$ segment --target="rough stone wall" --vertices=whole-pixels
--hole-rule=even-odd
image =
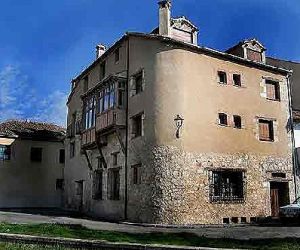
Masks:
[[[270,156],[271,157],[251,154],[234,154],[229,155],[223,154],[196,154],[184,152],[175,147],[162,146],[154,148],[153,155],[154,185],[152,191],[152,200],[155,211],[153,218],[153,223],[174,224],[219,224],[223,222],[223,218],[239,217],[247,217],[248,222],[251,217],[264,217],[270,215],[270,189],[269,185],[270,177],[269,172],[276,172],[278,171],[286,173],[289,183],[290,199],[294,199],[294,188],[292,174],[292,164],[291,157],[282,158]],[[244,203],[210,203],[209,198],[209,171],[213,169],[219,169],[219,168],[242,169],[246,171],[246,198]]]

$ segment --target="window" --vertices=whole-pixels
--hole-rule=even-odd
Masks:
[[[103,169],[105,166],[105,161],[103,157],[98,157],[98,169]]]
[[[133,89],[134,92],[133,95],[136,95],[142,92],[143,92],[143,71],[139,72],[141,73],[136,74],[133,78],[134,82]]]
[[[132,131],[133,137],[138,137],[143,135],[143,114],[141,114],[134,116],[132,119]]]
[[[121,49],[117,48],[114,53],[115,57],[115,63],[119,62],[120,58],[120,50]]]
[[[227,116],[225,113],[219,113],[219,125],[226,126],[228,125]]]
[[[109,108],[113,108],[115,104],[115,85],[113,84],[112,83],[109,87]]]
[[[64,149],[60,149],[59,152],[59,163],[64,164],[65,162],[65,150]]]
[[[32,147],[31,150],[31,161],[34,162],[42,162],[42,148],[40,148]]]
[[[247,49],[247,59],[255,61],[262,62],[262,56],[260,52],[250,49]]]
[[[268,80],[266,80],[266,93],[267,99],[274,100],[275,100],[279,101],[280,99],[280,91],[279,82]]]
[[[141,164],[137,164],[137,165],[132,166],[132,183],[136,185],[139,184],[141,184],[141,166],[142,166]]]
[[[70,158],[73,158],[75,155],[75,142],[71,142],[70,145]]]
[[[245,172],[240,170],[225,170],[221,170],[211,171],[210,178],[210,202],[243,202],[245,198]]]
[[[241,85],[241,75],[237,74],[233,74],[233,85],[236,86],[240,87]]]
[[[118,106],[121,107],[125,104],[125,82],[119,82],[118,85]]]
[[[82,198],[83,192],[83,185],[84,181],[82,180],[78,180],[80,181],[75,181],[75,189],[76,195],[81,196]]]
[[[106,72],[106,62],[105,61],[101,63],[100,66],[100,80],[104,79]]]
[[[227,84],[227,76],[226,72],[220,71],[218,71],[218,76],[220,85],[221,84]]]
[[[110,200],[119,200],[120,198],[119,194],[120,188],[120,176],[119,169],[109,169],[108,174],[108,195]]]
[[[101,90],[98,94],[98,98],[97,109],[97,113],[102,113],[104,109],[103,103],[104,99],[104,92],[102,91]]]
[[[241,117],[237,115],[235,115],[233,116],[234,124],[234,128],[241,129],[242,127]]]
[[[85,101],[85,129],[87,129],[91,128],[95,126],[96,112],[95,114],[96,101],[94,96],[89,98]]]
[[[101,200],[103,199],[102,195],[103,191],[103,171],[101,170],[95,170],[93,176],[93,199],[96,200]]]
[[[5,145],[0,145],[0,160],[6,161],[11,159],[11,146]]]
[[[102,113],[106,111],[111,108],[113,108],[115,107],[117,102],[116,97],[116,87],[121,85],[120,84],[120,82],[117,86],[115,83],[112,83],[108,85],[103,89],[101,90],[96,94],[97,98],[97,113]],[[118,88],[118,104],[119,104],[123,105],[124,93],[125,89],[123,87],[122,89]]]
[[[64,179],[56,179],[56,190],[63,190],[64,188]]]
[[[118,165],[118,156],[119,152],[116,152],[111,154],[112,156],[112,163],[114,166]]]
[[[259,119],[259,139],[262,141],[274,141],[274,136],[273,121],[263,119]]]
[[[88,91],[88,83],[89,79],[87,75],[83,80],[83,91],[84,93]]]

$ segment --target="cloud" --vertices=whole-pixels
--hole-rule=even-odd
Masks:
[[[56,90],[55,92],[51,93],[48,97],[41,100],[40,102],[40,106],[38,111],[37,116],[34,117],[34,120],[49,122],[64,126],[66,125],[66,119],[67,111],[66,104],[67,94],[63,93],[62,91]]]
[[[29,84],[27,75],[23,74],[17,66],[9,65],[0,70],[0,121],[4,121],[8,119],[27,119],[59,124],[60,125],[65,125],[66,117],[66,104],[67,94],[57,90],[46,97],[37,95],[36,90]]]

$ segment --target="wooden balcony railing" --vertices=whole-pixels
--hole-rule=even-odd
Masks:
[[[85,130],[84,129],[81,133],[82,139],[82,147],[96,146],[96,133],[103,134],[109,133],[113,131],[116,127],[125,127],[126,123],[126,115],[125,110],[119,109],[112,109],[97,115],[96,120],[96,126],[92,128]]]
[[[95,143],[96,141],[96,132],[95,128],[91,128],[91,129],[86,130],[82,132],[82,138],[81,136],[82,142],[82,146],[91,145]]]
[[[96,131],[99,132],[106,131],[110,129],[110,128],[114,128],[114,126],[121,126],[121,127],[126,125],[126,115],[125,110],[119,109],[111,109],[104,113],[98,115],[96,119]]]

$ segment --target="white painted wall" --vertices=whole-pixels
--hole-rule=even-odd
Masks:
[[[62,202],[62,190],[56,190],[56,179],[62,179],[64,164],[59,164],[59,150],[64,148],[63,142],[34,141],[28,140],[21,140],[19,139],[12,141],[2,138],[0,138],[0,144],[11,144],[11,160],[7,161],[0,161],[0,208],[4,208],[49,207],[60,207]],[[31,147],[39,147],[43,148],[42,158],[42,162],[31,162],[30,157]]]

